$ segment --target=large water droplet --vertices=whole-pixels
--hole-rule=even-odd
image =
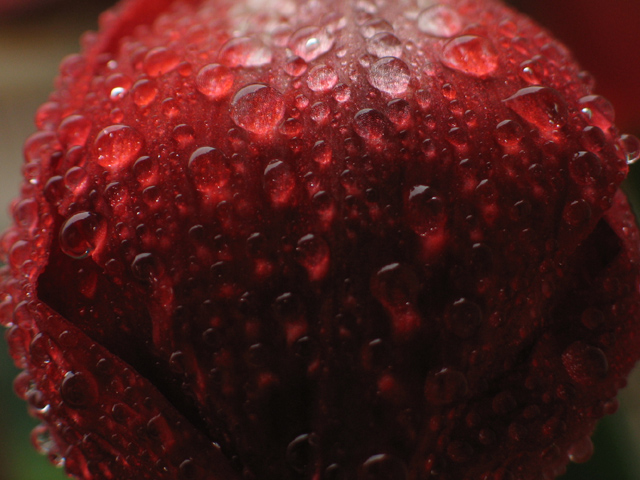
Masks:
[[[258,39],[254,37],[240,37],[229,40],[221,49],[219,56],[219,62],[230,67],[254,67],[266,65],[272,61],[272,53],[270,48],[265,45]]]
[[[605,98],[599,95],[588,95],[580,99],[579,102],[582,111],[587,117],[592,125],[596,126],[606,132],[613,124],[615,120],[615,113],[614,108],[610,102]]]
[[[330,50],[333,46],[335,42],[335,38],[327,30],[312,26],[308,26],[299,30],[292,35],[289,41],[289,46],[293,52],[307,62],[314,60]]]
[[[640,157],[640,140],[636,136],[629,134],[623,134],[620,138],[621,143],[623,151],[625,155],[627,163],[630,165],[636,163]]]
[[[287,445],[285,458],[287,465],[299,474],[303,474],[312,463],[314,459],[318,441],[315,434],[302,434],[297,437]]]
[[[485,77],[495,72],[498,66],[498,54],[490,40],[486,38],[473,35],[465,35],[453,39],[446,44],[443,49],[442,56],[444,64],[453,69],[472,76],[481,77]]]
[[[326,275],[329,269],[330,263],[330,250],[325,240],[320,236],[312,234],[307,234],[298,241],[296,250],[297,256],[297,260],[306,270],[311,281],[318,281],[323,279]]]
[[[103,129],[97,136],[95,141],[95,145],[97,152],[97,161],[101,166],[115,170],[125,168],[137,158],[144,145],[144,138],[137,131],[130,127],[125,125],[113,125]]]
[[[176,53],[163,47],[157,47],[148,52],[143,61],[143,68],[146,74],[152,77],[158,77],[171,71],[179,65],[180,59]]]
[[[272,130],[280,123],[284,116],[285,108],[283,96],[276,90],[264,84],[253,84],[243,88],[236,93],[232,101],[231,114],[233,121],[239,126],[250,132],[258,134],[265,134]]]
[[[569,163],[569,171],[573,180],[580,185],[587,185],[592,184],[596,181],[602,170],[602,162],[598,155],[592,152],[586,151],[579,151],[571,159]]]
[[[568,452],[569,458],[572,462],[577,463],[585,463],[590,459],[594,452],[594,446],[590,438],[591,437],[586,436],[571,445]]]
[[[59,238],[61,250],[67,255],[75,259],[81,259],[86,257],[90,254],[104,242],[106,233],[106,222],[96,214],[91,212],[84,211],[75,214],[64,222],[60,229]]]
[[[532,126],[540,130],[541,134],[547,138],[553,139],[556,131],[560,129],[566,124],[568,116],[568,108],[566,102],[561,94],[552,88],[540,86],[534,86],[521,89],[512,96],[504,100],[507,106]]]
[[[307,78],[307,84],[310,89],[317,92],[325,92],[330,90],[338,83],[338,76],[336,72],[332,67],[325,65],[318,65],[311,69]]]
[[[226,96],[232,87],[234,82],[234,74],[225,66],[217,64],[209,64],[200,69],[196,77],[196,87],[201,93],[214,100],[220,99]]]
[[[63,400],[67,405],[73,408],[78,409],[89,407],[96,399],[96,395],[95,386],[88,376],[82,373],[74,373],[70,372],[65,375],[60,387],[60,393]]]
[[[63,120],[58,128],[58,136],[62,145],[68,148],[75,146],[84,146],[86,142],[92,127],[92,122],[85,117],[80,115],[71,115]]]
[[[428,8],[421,12],[417,19],[418,28],[423,32],[434,37],[449,38],[455,36],[462,30],[462,22],[460,17],[456,11],[447,5],[438,4]]]
[[[408,198],[408,215],[409,223],[414,232],[423,236],[428,235],[443,226],[446,220],[443,201],[430,187],[422,185],[418,185],[411,188]]]
[[[409,68],[406,63],[399,59],[394,57],[384,57],[373,64],[369,72],[369,80],[372,86],[383,92],[393,95],[399,95],[405,92],[408,88],[410,77],[410,73]]]

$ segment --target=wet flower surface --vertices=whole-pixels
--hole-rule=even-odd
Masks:
[[[198,478],[551,479],[570,461],[585,461],[591,453],[590,435],[598,418],[616,410],[615,395],[636,360],[638,348],[638,232],[619,184],[639,154],[638,140],[615,129],[612,105],[592,92],[592,80],[546,32],[498,2],[251,2],[131,0],[103,16],[101,32],[84,37],[84,53],[64,60],[56,91],[35,116],[39,131],[26,142],[23,192],[13,206],[14,224],[2,237],[4,257],[2,316],[14,360],[23,371],[15,387],[42,423],[33,440],[71,475],[83,479]]]

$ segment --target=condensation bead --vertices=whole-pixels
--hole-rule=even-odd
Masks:
[[[434,37],[449,38],[459,34],[462,28],[462,20],[456,11],[447,5],[435,5],[422,11],[418,17],[417,22],[418,28],[423,32]]]
[[[225,97],[230,91],[233,85],[235,77],[232,71],[225,66],[218,64],[210,64],[201,68],[198,72],[196,78],[196,87],[198,91],[213,100],[218,100]]]
[[[89,255],[105,241],[106,231],[106,221],[97,214],[85,211],[74,214],[61,225],[59,236],[61,250],[70,257],[76,259],[82,259]]]
[[[188,164],[188,172],[198,191],[202,194],[217,197],[222,194],[230,179],[231,173],[227,157],[220,150],[210,147],[201,147],[194,151],[190,157]]]
[[[485,77],[493,74],[499,65],[498,54],[490,40],[486,38],[472,35],[465,35],[451,40],[444,46],[442,54],[444,64],[453,69],[472,76],[479,77]]]
[[[148,52],[143,61],[143,68],[146,74],[152,77],[158,77],[167,73],[175,69],[180,64],[180,59],[176,53],[164,47],[157,47]]]
[[[288,444],[286,451],[285,458],[287,465],[296,472],[300,474],[305,473],[310,466],[314,458],[318,440],[316,435],[312,433],[310,434],[303,434],[298,436]]]
[[[447,329],[460,338],[469,338],[475,334],[482,322],[483,316],[480,307],[475,303],[463,297],[452,304],[447,313],[445,321]]]
[[[74,373],[70,372],[65,375],[60,387],[60,393],[63,400],[66,404],[73,408],[78,409],[86,408],[92,405],[97,400],[97,391],[94,380],[84,373]]]
[[[403,47],[402,42],[394,35],[387,32],[377,34],[367,41],[367,52],[378,57],[399,57],[402,55]]]
[[[579,151],[571,159],[569,163],[569,169],[572,179],[577,183],[581,185],[589,185],[595,183],[599,176],[602,170],[602,163],[600,158],[594,153],[586,151]]]
[[[613,107],[609,101],[603,97],[598,95],[590,95],[581,98],[579,101],[582,111],[587,117],[591,124],[600,128],[605,131],[612,127],[615,120],[615,112]]]
[[[359,111],[354,118],[353,126],[355,131],[359,136],[368,141],[380,141],[384,137],[386,130],[386,119],[382,113],[374,109],[367,108]]]
[[[370,457],[362,464],[363,480],[407,480],[407,468],[404,462],[399,458],[393,455],[385,454],[378,454]]]
[[[279,207],[287,205],[292,198],[295,188],[295,177],[289,166],[282,161],[277,159],[271,161],[265,169],[263,181],[264,188],[267,195],[273,205]]]
[[[327,274],[330,264],[330,250],[326,241],[320,236],[312,234],[307,234],[298,240],[296,250],[298,262],[307,270],[308,277],[312,281],[318,281],[323,279]]]
[[[97,161],[101,166],[114,170],[122,169],[126,167],[137,158],[144,145],[144,139],[137,131],[130,127],[125,125],[113,125],[103,129],[96,138],[95,145],[98,154]]]
[[[330,90],[338,83],[338,76],[335,70],[331,66],[325,65],[316,65],[309,73],[307,79],[307,84],[310,89],[316,92],[325,92]]]
[[[640,157],[640,140],[636,136],[629,134],[623,134],[620,138],[622,146],[623,151],[625,155],[627,163],[630,165],[636,163]]]
[[[259,67],[270,63],[272,59],[272,50],[255,37],[240,37],[229,40],[221,49],[219,56],[219,62],[229,67]]]
[[[535,86],[521,89],[510,97],[504,100],[506,105],[528,123],[539,130],[543,136],[553,138],[555,132],[561,128],[567,123],[568,117],[568,108],[566,102],[560,93],[555,90],[548,87]]]
[[[335,37],[325,29],[314,26],[304,27],[293,34],[289,41],[289,46],[295,54],[307,62],[313,61],[329,51],[333,48],[335,41]]]
[[[584,437],[571,445],[568,452],[570,460],[575,463],[583,463],[588,461],[592,457],[594,450],[594,446],[590,438],[591,437]]]
[[[379,60],[372,65],[369,71],[369,81],[374,87],[383,92],[393,95],[399,95],[405,93],[408,87],[410,78],[410,73],[409,68],[406,63],[399,59],[394,57],[386,57]]]
[[[261,134],[265,134],[271,131],[282,121],[285,111],[284,99],[278,91],[264,84],[254,84],[245,87],[238,91],[233,98],[231,105],[231,116],[234,122],[239,126],[252,133]]]
[[[132,89],[132,94],[134,103],[139,107],[145,107],[149,105],[156,99],[158,92],[157,88],[152,80],[143,79],[135,83]]]
[[[79,115],[72,115],[65,118],[58,127],[58,136],[62,145],[66,146],[68,148],[75,146],[84,146],[86,143],[92,127],[92,122],[83,116]]]
[[[592,386],[603,380],[607,377],[609,369],[607,357],[601,349],[593,346],[588,345],[580,341],[576,341],[569,346],[562,354],[562,364],[572,380],[577,384],[587,386]]]

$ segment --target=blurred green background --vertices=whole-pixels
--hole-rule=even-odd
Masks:
[[[78,50],[78,38],[83,31],[96,28],[98,13],[114,2],[109,0],[66,0],[51,4],[43,10],[28,12],[16,17],[0,19],[0,172],[0,205],[7,205],[17,193],[20,179],[19,168],[23,141],[33,131],[32,118],[37,107],[46,100],[60,61],[65,55]],[[621,396],[621,408],[618,413],[601,421],[594,438],[595,453],[589,463],[570,466],[561,480],[638,480],[640,476],[640,389],[640,373],[636,373]],[[569,4],[579,5],[576,0],[562,0],[567,18],[548,6],[556,4],[545,0],[511,0],[513,4],[534,16],[573,48],[582,64],[599,78],[603,89],[618,93],[623,89],[630,89],[631,95],[625,105],[622,130],[640,136],[640,89],[629,88],[631,81],[640,82],[640,75],[633,78],[620,77],[632,74],[630,69],[640,65],[640,17],[633,18],[634,31],[617,31],[618,36],[626,34],[627,43],[619,47],[628,53],[619,56],[620,65],[615,71],[597,72],[602,65],[575,32],[585,25],[571,25]],[[66,478],[60,469],[53,468],[44,457],[36,454],[30,443],[29,432],[37,423],[26,414],[26,405],[13,394],[12,382],[18,372],[9,360],[5,342],[0,342],[0,480],[62,480]],[[628,15],[638,13],[637,0],[610,0],[599,4],[605,17],[613,4],[612,15]],[[640,212],[640,166],[635,166],[625,186],[635,204],[636,212]],[[0,230],[7,226],[9,219],[4,210],[0,215]],[[600,41],[592,35],[584,42]],[[586,4],[595,4],[595,0],[580,0]],[[616,25],[616,18],[610,18],[608,24]],[[620,28],[630,23],[626,17]],[[608,73],[611,82],[603,81]],[[576,16],[574,23],[584,21]],[[625,5],[630,13],[625,14]],[[609,62],[617,59],[607,58]]]

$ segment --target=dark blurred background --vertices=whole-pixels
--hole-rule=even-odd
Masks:
[[[115,2],[107,0],[0,0],[0,172],[0,205],[7,205],[17,194],[20,178],[21,150],[24,139],[34,131],[32,119],[37,107],[47,99],[59,62],[65,55],[79,51],[78,39],[83,31],[96,29],[98,14]],[[511,0],[511,4],[528,14],[547,27],[570,47],[583,67],[592,73],[598,81],[596,91],[609,99],[616,107],[618,125],[622,131],[640,136],[640,0]],[[629,387],[622,392],[620,412],[601,421],[594,438],[595,454],[589,463],[571,466],[561,480],[640,480],[640,372],[631,378]],[[18,372],[9,359],[4,342],[0,341],[0,480],[62,480],[66,478],[60,470],[49,465],[45,457],[36,454],[30,444],[29,432],[37,423],[26,414],[26,405],[13,394],[11,384]],[[626,188],[640,213],[640,166],[632,169]],[[10,222],[6,208],[0,206],[0,231]]]

